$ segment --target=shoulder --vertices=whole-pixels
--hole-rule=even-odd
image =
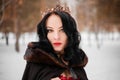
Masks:
[[[43,57],[43,53],[44,55],[48,54],[44,52],[46,51],[44,51],[39,48],[39,43],[37,42],[29,42],[27,46],[27,48],[25,52],[24,59],[30,62],[38,62],[39,60],[37,59],[41,59],[39,58]]]
[[[41,45],[37,42],[31,42],[29,43],[24,56],[24,59],[28,62],[36,63],[40,63],[50,65],[54,65],[64,67],[64,65],[60,63],[58,59],[54,57],[56,56],[52,55],[54,54],[50,52],[49,53],[45,51],[38,46]]]
[[[29,48],[34,48],[32,49],[37,48],[39,47],[39,42],[29,42],[27,46]]]
[[[44,50],[40,48],[40,46],[39,42],[29,42],[27,46],[27,48],[25,52],[24,59],[31,62],[32,61],[33,62],[37,62],[43,60],[41,59],[46,59],[46,57],[51,57],[51,55]]]

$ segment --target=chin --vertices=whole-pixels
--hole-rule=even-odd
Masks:
[[[53,49],[57,52],[62,52],[62,49]]]
[[[54,50],[57,52],[61,52],[61,50]]]

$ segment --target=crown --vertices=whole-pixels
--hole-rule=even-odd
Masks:
[[[56,5],[56,7],[55,8],[47,9],[44,13],[43,11],[42,16],[46,15],[47,13],[57,11],[62,12],[66,12],[70,14],[70,10],[69,7],[63,7],[60,5]]]

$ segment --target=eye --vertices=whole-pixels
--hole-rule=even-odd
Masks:
[[[63,27],[62,29],[59,30],[63,32],[64,32],[64,31]]]
[[[47,29],[48,32],[53,32],[53,30],[51,29]]]

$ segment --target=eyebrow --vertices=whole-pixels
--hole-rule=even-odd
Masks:
[[[47,28],[51,28],[53,27],[47,26]],[[62,26],[58,28],[60,29],[64,27],[62,27]]]
[[[53,28],[48,26],[47,26],[46,28]]]

